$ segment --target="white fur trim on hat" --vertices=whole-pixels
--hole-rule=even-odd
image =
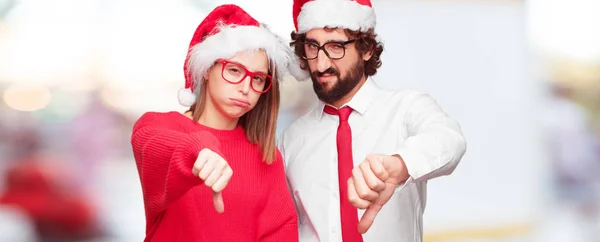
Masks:
[[[294,55],[291,64],[290,62],[289,72],[294,78],[297,81],[302,81],[307,80],[310,76],[310,74],[308,70],[303,70],[301,67],[301,61],[298,57]]]
[[[376,16],[372,7],[360,4],[355,1],[343,0],[330,0],[328,1],[323,0],[319,1],[310,1],[304,4],[297,19],[298,23],[298,33],[302,34],[314,28],[319,28],[328,27],[335,28],[339,27],[354,30],[366,31],[367,30],[375,27],[376,23]]]
[[[215,62],[218,59],[225,59],[230,58],[240,52],[251,50],[264,50],[269,58],[277,67],[279,76],[282,76],[283,72],[289,71],[293,56],[291,49],[285,41],[273,33],[264,24],[260,27],[252,26],[241,26],[229,25],[227,26],[221,26],[218,33],[209,37],[193,47],[190,52],[189,65],[189,71],[192,71],[191,76],[193,80],[193,85],[198,88],[204,74]]]

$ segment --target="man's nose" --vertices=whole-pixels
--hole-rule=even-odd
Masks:
[[[331,66],[331,59],[326,55],[324,50],[319,50],[318,55],[316,60],[317,62],[317,71],[321,72],[321,73],[330,68]]]

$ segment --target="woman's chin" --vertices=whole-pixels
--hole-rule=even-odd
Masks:
[[[233,108],[235,109],[228,110],[226,114],[227,117],[233,119],[238,119],[243,116],[243,115],[247,113],[247,111],[242,109],[237,108]]]

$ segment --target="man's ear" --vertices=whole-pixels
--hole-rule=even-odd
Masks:
[[[371,47],[371,49],[367,51],[366,50],[364,54],[363,52],[363,60],[366,61],[370,60],[371,56],[372,58],[373,52],[374,47]]]

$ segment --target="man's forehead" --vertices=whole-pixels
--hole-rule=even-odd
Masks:
[[[329,42],[343,41],[347,41],[348,37],[346,33],[343,28],[319,28],[317,29],[313,29],[307,32],[306,35],[306,40],[316,42],[321,44]]]

